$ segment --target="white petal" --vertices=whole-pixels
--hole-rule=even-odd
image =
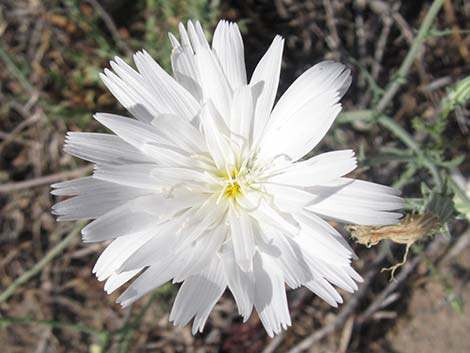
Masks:
[[[183,198],[176,197],[170,198],[162,194],[154,194],[140,197],[130,201],[123,205],[115,208],[92,222],[82,229],[82,233],[84,241],[98,241],[116,238],[128,234],[142,231],[146,229],[152,228],[171,217],[175,214],[194,205],[198,201],[191,197]]]
[[[185,27],[183,23],[180,22],[178,26],[179,31],[180,35],[181,44],[184,46],[190,47],[191,49],[192,50],[193,50],[192,46],[190,42],[188,34]]]
[[[232,243],[228,243],[223,247],[222,258],[225,276],[227,280],[229,288],[233,295],[237,304],[239,313],[244,319],[245,323],[248,319],[252,311],[254,302],[254,295],[255,287],[254,276],[252,272],[245,272],[241,270],[235,259]]]
[[[209,49],[210,47],[203,29],[201,25],[199,20],[196,20],[195,23],[195,27],[196,33],[199,39],[199,40],[203,47]],[[191,22],[190,20],[189,22]]]
[[[340,233],[328,223],[310,211],[304,211],[293,216],[300,223],[302,234],[311,239],[311,245],[318,244],[315,248],[319,248],[319,253],[332,260],[338,257],[357,259],[357,257],[352,249]]]
[[[323,280],[326,280],[339,287],[351,293],[358,289],[355,279],[362,279],[352,269],[348,261],[341,263],[339,256],[334,254],[327,256],[323,256],[322,252],[315,247],[315,242],[310,239],[309,235],[302,235],[291,240],[293,246],[303,260],[304,266],[308,268],[311,274],[311,278],[304,283],[307,287],[316,293],[331,305],[336,306],[336,303],[342,302],[340,297],[334,288]]]
[[[82,238],[84,242],[96,242],[113,239],[122,236],[140,232],[147,231],[155,227],[157,223],[152,215],[144,212],[131,212],[125,204],[110,211],[104,215],[99,217],[94,221],[84,228],[82,230]]]
[[[147,143],[164,143],[168,142],[156,128],[151,125],[136,120],[113,114],[103,113],[98,113],[94,115],[95,119],[115,133],[126,142],[139,149]]]
[[[202,184],[206,183],[210,181],[209,177],[200,170],[184,168],[174,167],[157,167],[152,170],[151,174],[155,178],[155,182],[157,182],[161,185],[179,186],[191,188],[193,184]],[[186,185],[182,185],[183,182]]]
[[[224,221],[228,205],[224,204],[217,205],[215,196],[212,196],[201,205],[193,208],[187,216],[187,220],[185,222],[185,227],[178,244],[178,250],[183,248],[195,241],[196,241],[210,229],[219,225]]]
[[[337,92],[330,90],[314,98],[302,106],[297,112],[293,114],[289,122],[274,129],[268,129],[265,136],[261,142],[260,151],[260,155],[268,157],[273,157],[284,156],[293,161],[296,161],[312,150],[321,140],[325,135],[341,110],[341,105],[337,103],[339,97]]]
[[[164,135],[168,141],[169,141],[175,146],[181,148],[190,153],[200,153],[204,151],[204,138],[200,132],[187,120],[179,116],[168,114],[163,114],[152,120],[152,125],[158,130],[160,134]]]
[[[147,155],[152,157],[158,165],[166,167],[182,167],[191,169],[194,168],[201,168],[202,164],[198,160],[190,158],[190,155],[185,151],[174,146],[156,143],[149,143],[144,145],[141,149],[142,152]]]
[[[128,86],[120,77],[109,70],[105,68],[104,74],[100,74],[100,77],[103,82],[110,91],[118,100],[134,117],[143,122],[149,122],[160,112],[151,103],[147,103],[144,97]]]
[[[349,265],[345,266],[338,266],[332,265],[320,260],[321,259],[311,258],[312,262],[317,269],[321,272],[325,279],[326,279],[331,283],[337,286],[350,293],[352,293],[358,289],[358,286],[345,270],[346,267],[350,267]]]
[[[333,249],[329,246],[328,242],[325,238],[328,236],[320,235],[323,233],[314,232],[309,228],[304,228],[300,234],[297,237],[293,238],[302,249],[308,249],[309,254],[327,263],[332,264],[336,266],[349,266],[351,261],[349,254],[340,251],[342,250]]]
[[[152,228],[147,231],[139,233],[132,234],[117,238],[111,242],[99,257],[93,269],[93,273],[95,274],[99,281],[103,281],[112,275],[120,272],[119,269],[126,260],[133,256],[134,253],[151,239],[152,239],[155,233]]]
[[[265,185],[266,191],[272,196],[272,202],[280,211],[294,214],[300,211],[314,200],[316,196],[298,187],[292,187],[287,185],[267,184]]]
[[[214,253],[206,268],[198,274],[192,276],[185,280],[178,292],[170,316],[170,321],[173,321],[175,325],[185,325],[194,317],[192,333],[202,332],[206,321],[212,309],[223,293],[226,287],[226,283],[220,259]]]
[[[199,50],[204,49],[210,49],[209,43],[208,43],[202,28],[199,21],[196,21],[194,25],[190,19],[187,24],[189,39],[191,43],[193,50],[197,53]]]
[[[56,189],[51,192],[55,195],[79,195],[54,204],[52,208],[52,213],[59,216],[56,220],[61,221],[84,219],[96,218],[117,207],[135,198],[149,193],[149,191],[124,186],[99,180],[93,177],[87,177],[51,185]]]
[[[284,40],[281,36],[276,36],[271,45],[256,67],[250,82],[250,86],[254,86],[260,83],[261,92],[257,101],[255,111],[254,134],[254,141],[257,142],[264,130],[272,109],[277,92],[279,82]]]
[[[124,272],[117,274],[118,273],[113,273],[107,280],[105,284],[104,289],[108,295],[109,294],[110,294],[127,282],[141,271],[141,269],[137,269],[139,270],[127,271],[129,272]]]
[[[384,225],[396,223],[402,214],[387,211],[397,210],[403,207],[404,203],[402,199],[396,195],[396,190],[372,183],[354,179],[340,178],[337,182],[326,184],[320,186],[309,188],[310,192],[317,195],[317,199],[312,205],[307,208],[317,214],[343,222],[353,223],[365,225]]]
[[[211,101],[220,115],[225,120],[226,124],[229,124],[230,114],[230,108],[232,101],[232,90],[223,71],[213,53],[208,49],[201,49],[196,52],[196,58],[201,78],[201,83],[203,94],[203,99],[205,103]]]
[[[255,250],[253,219],[247,213],[242,211],[237,214],[235,210],[230,209],[228,219],[230,223],[231,231],[231,238],[233,243],[235,258],[235,260],[242,270],[242,271],[252,271],[252,261]]]
[[[304,284],[307,288],[329,304],[334,307],[338,307],[338,303],[339,304],[343,303],[343,300],[334,287],[327,281],[323,278],[319,277],[314,277],[316,278],[312,279]]]
[[[96,163],[122,164],[127,163],[144,163],[153,162],[152,159],[146,156],[133,146],[125,142],[119,137],[115,135],[98,133],[68,132],[66,138],[64,149],[66,152],[82,159]]]
[[[78,196],[56,203],[52,208],[52,214],[59,216],[56,221],[63,221],[80,220],[97,218],[117,207],[129,201],[130,198],[126,195],[120,194],[105,194],[101,192],[93,196],[88,195]]]
[[[343,150],[324,153],[316,156],[307,160],[294,163],[290,166],[276,173],[270,178],[270,182],[292,185],[303,186],[312,186],[327,181],[341,177],[355,169],[357,165],[353,150]]]
[[[96,165],[93,177],[97,179],[130,187],[145,189],[149,192],[162,192],[162,188],[161,184],[158,184],[158,179],[151,173],[156,169],[157,165],[147,164],[127,164],[123,165]]]
[[[242,146],[238,149],[243,150],[244,145],[248,151],[251,145],[253,125],[254,103],[252,91],[251,87],[242,84],[237,90],[234,95],[231,111],[230,127],[232,139],[232,141],[237,143],[237,145]]]
[[[202,126],[204,132],[207,148],[219,170],[227,170],[228,174],[232,173],[227,168],[234,165],[235,161],[232,148],[229,143],[228,136],[230,136],[228,129],[223,120],[214,108],[211,102],[208,102],[203,108],[200,115]]]
[[[159,166],[148,164],[126,164],[124,165],[99,165],[95,167],[94,177],[98,179],[123,185],[132,187],[145,189],[149,192],[156,192],[160,193],[166,190],[171,190],[178,187],[183,189],[202,186],[212,179],[202,172],[195,169],[191,169],[179,167],[171,167]]]
[[[301,75],[288,89],[281,97],[272,112],[271,118],[269,122],[269,128],[274,129],[284,125],[306,104],[313,99],[320,96],[327,91],[332,91],[337,93],[338,100],[342,97],[351,83],[350,70],[346,70],[344,65],[330,61],[324,61],[312,67]],[[311,113],[316,114],[316,110],[312,110]]]
[[[155,104],[158,104],[159,112],[178,115],[190,121],[196,116],[200,108],[199,104],[191,94],[172,77],[161,68],[152,58],[147,52],[143,51],[134,54],[134,60],[143,80],[152,93]]]
[[[51,191],[51,195],[78,195],[84,193],[93,193],[98,190],[99,190],[101,186],[108,185],[114,185],[96,179],[91,176],[86,176],[88,177],[84,177],[66,181],[53,184],[50,186],[55,189]]]
[[[273,227],[267,226],[263,226],[263,232],[260,237],[261,242],[258,245],[261,251],[274,257],[276,263],[282,271],[285,282],[292,288],[296,288],[309,279],[308,267],[304,262],[302,254],[295,246],[292,239]]]
[[[239,29],[236,23],[231,23],[221,19],[217,26],[213,37],[212,48],[218,58],[222,68],[233,90],[236,90],[238,87],[247,83],[243,42]]]
[[[282,272],[273,259],[268,255],[257,252],[254,258],[253,269],[255,280],[255,300],[254,302],[255,308],[259,315],[261,321],[267,332],[270,337],[281,332],[282,328],[285,329],[291,325],[283,276]]]
[[[50,186],[55,189],[50,194],[57,195],[89,195],[87,196],[95,195],[101,191],[105,193],[121,193],[130,198],[146,194],[142,190],[124,187],[118,184],[110,183],[97,179],[92,176],[89,176],[53,184]]]
[[[119,272],[135,270],[147,266],[155,267],[165,266],[166,263],[171,261],[175,256],[175,249],[178,239],[177,233],[180,231],[183,218],[180,217],[158,225],[153,228],[153,237],[133,252],[132,256],[127,257],[125,261],[121,263],[117,269]],[[176,268],[171,277],[175,276],[177,272]]]
[[[202,90],[200,82],[201,81],[199,71],[193,50],[189,45],[179,45],[174,47],[171,56],[171,61],[172,67],[176,80],[192,94],[197,101],[202,102]]]
[[[140,105],[154,117],[161,113],[161,108],[153,95],[152,97],[151,91],[148,86],[146,86],[141,74],[136,71],[119,57],[115,57],[113,61],[110,62],[112,68],[118,77],[105,69],[106,76],[117,84],[120,84],[127,94],[134,98],[134,106],[130,109],[135,109],[137,105]]]
[[[176,261],[169,261],[161,266],[151,266],[132,283],[121,295],[116,301],[124,307],[126,307],[133,303],[152,290],[171,280],[171,279],[176,273],[179,263]]]
[[[237,199],[244,210],[249,210],[252,217],[261,222],[277,227],[288,235],[296,235],[299,231],[299,224],[288,214],[280,212],[274,208],[263,199],[251,192],[247,192],[244,196]]]
[[[174,282],[180,282],[187,279],[190,276],[198,273],[202,271],[203,267],[207,265],[207,259],[211,258],[211,256],[219,251],[227,236],[228,232],[227,226],[224,223],[209,230],[195,242],[191,243],[188,247],[182,250],[181,254],[186,260],[182,267],[180,269],[176,277],[175,275]]]

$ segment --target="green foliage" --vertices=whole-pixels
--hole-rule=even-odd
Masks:
[[[430,147],[436,146],[438,150],[442,150],[445,142],[443,139],[443,134],[448,120],[449,114],[458,109],[465,106],[470,100],[470,76],[459,81],[452,87],[448,89],[448,93],[441,101],[440,108],[441,106],[441,112],[435,120],[429,123],[418,117],[413,118],[413,123],[415,130],[422,131],[426,133],[432,140]]]
[[[455,84],[448,92],[447,96],[443,99],[441,103],[442,111],[442,116],[446,118],[452,112],[459,107],[463,107],[470,102],[470,75]]]

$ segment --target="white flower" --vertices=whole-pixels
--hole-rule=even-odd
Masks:
[[[106,69],[100,78],[135,119],[104,113],[97,113],[94,118],[116,134],[68,132],[65,151],[96,164],[94,175],[53,185],[55,195],[78,195],[54,205],[58,220],[96,219],[81,231],[85,242],[112,241],[99,258],[93,270],[99,280],[106,280],[105,290],[110,293],[137,275],[137,279],[117,299],[125,307],[167,281],[182,282],[169,319],[179,325],[185,325],[193,318],[193,333],[202,330],[210,312],[228,286],[245,321],[255,308],[269,336],[277,334],[291,324],[286,297],[285,282],[291,289],[304,285],[334,307],[343,300],[332,285],[354,292],[361,278],[350,266],[354,253],[339,233],[322,218],[365,225],[381,225],[395,223],[401,215],[388,211],[402,208],[402,200],[393,188],[343,177],[357,166],[352,150],[333,151],[302,160],[322,139],[341,110],[340,100],[351,83],[350,73],[342,64],[326,61],[312,67],[297,79],[273,107],[279,80],[284,40],[277,35],[257,66],[249,83],[246,76],[242,38],[236,24],[220,21],[210,47],[199,23],[180,24],[180,41],[170,34],[173,49],[171,61],[175,78],[169,76],[144,50],[133,55],[137,71],[118,58],[111,62],[112,71]]]

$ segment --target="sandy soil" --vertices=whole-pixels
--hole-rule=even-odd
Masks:
[[[453,309],[448,299],[450,294],[445,290],[441,280],[436,276],[419,289],[414,290],[410,301],[407,315],[398,321],[396,328],[385,337],[390,348],[390,352],[409,353],[470,353],[470,245],[453,261],[443,266],[438,270],[449,280],[453,294],[460,296],[463,302],[463,311],[459,312]]]

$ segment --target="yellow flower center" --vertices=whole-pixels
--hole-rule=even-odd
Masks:
[[[242,194],[242,189],[239,183],[238,176],[239,178],[239,171],[236,167],[231,170],[230,176],[228,173],[223,174],[223,178],[226,184],[224,188],[223,197],[227,199],[228,198],[235,199],[240,195]]]
[[[224,193],[224,197],[228,198],[232,198],[234,199],[242,193],[241,190],[241,188],[238,182],[234,180],[233,184],[229,184],[226,188]]]

